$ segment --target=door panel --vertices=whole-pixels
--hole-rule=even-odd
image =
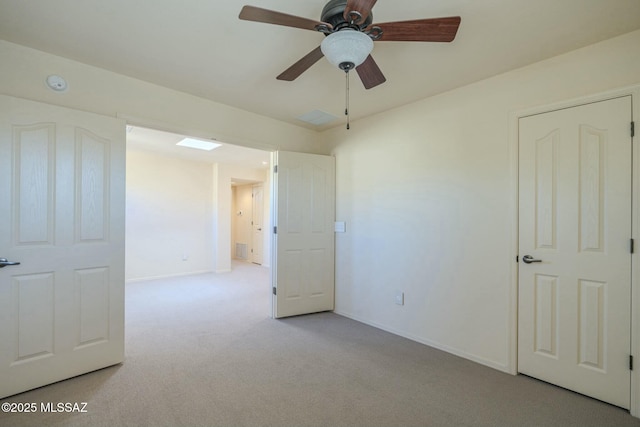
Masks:
[[[125,123],[120,120],[0,95],[0,217],[8,219],[0,222],[0,256],[22,264],[0,269],[0,342],[0,398],[122,362],[124,354],[124,203]]]
[[[273,298],[273,309],[274,317],[282,317],[333,310],[334,306],[334,229],[335,207],[335,161],[334,157],[299,153],[279,152],[275,155],[275,163],[278,169],[274,176],[274,199],[277,233],[274,237],[274,249],[275,259],[273,271],[273,284],[276,289],[276,294]]]
[[[518,371],[625,408],[630,406],[630,372],[628,366],[630,343],[631,256],[629,249],[631,234],[631,138],[629,132],[631,117],[631,96],[614,99],[528,117],[520,119],[519,234],[519,312]],[[542,262],[524,263],[524,254]]]

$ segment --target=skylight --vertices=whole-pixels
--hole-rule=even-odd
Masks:
[[[208,151],[215,149],[221,146],[223,144],[216,143],[209,141],[201,140],[190,138],[186,138],[177,143],[178,147],[179,146],[197,149]]]

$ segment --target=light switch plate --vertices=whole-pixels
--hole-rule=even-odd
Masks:
[[[336,223],[335,221],[334,231],[337,233],[345,233],[346,231],[346,223],[343,221],[337,221]]]
[[[404,305],[404,292],[400,291],[396,291],[395,298],[395,304],[400,305]]]

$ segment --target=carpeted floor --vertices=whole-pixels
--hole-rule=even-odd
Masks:
[[[1,402],[65,403],[87,402],[86,413],[54,413],[0,414],[0,426],[227,426],[563,426],[640,426],[640,421],[623,410],[524,376],[511,376],[331,313],[327,313],[276,320],[269,319],[269,289],[268,270],[251,264],[235,263],[233,273],[217,275],[211,274],[127,284],[126,307],[126,360],[123,364],[8,398]]]

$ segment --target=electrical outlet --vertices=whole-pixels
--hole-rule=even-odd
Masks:
[[[185,253],[183,253],[182,257],[182,261],[187,261],[188,259],[188,255]]]
[[[404,305],[404,292],[401,291],[397,291],[395,295],[395,304],[400,305]]]

